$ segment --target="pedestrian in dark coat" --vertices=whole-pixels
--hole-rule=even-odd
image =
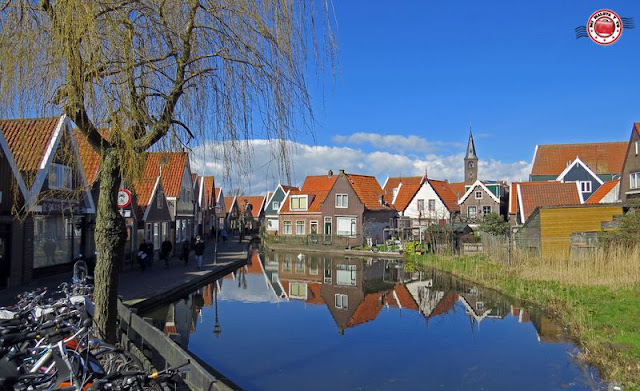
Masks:
[[[190,252],[190,241],[186,240],[185,240],[182,245],[183,249],[182,256],[185,266],[188,264]]]
[[[196,241],[194,247],[194,251],[197,258],[198,268],[202,268],[203,262],[203,256],[205,245],[204,247],[204,242],[199,235],[198,237],[197,235]]]
[[[165,265],[165,269],[169,267],[169,260],[170,254],[172,250],[172,243],[168,239],[161,243],[161,256],[164,260]]]

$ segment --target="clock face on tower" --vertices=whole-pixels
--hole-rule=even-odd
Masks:
[[[474,162],[470,161],[469,163],[468,161],[468,166],[469,168],[473,168],[474,166]]]

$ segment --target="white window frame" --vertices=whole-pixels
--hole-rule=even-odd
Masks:
[[[592,182],[590,181],[579,181],[580,188],[582,193],[588,193],[592,192]]]
[[[336,229],[335,231],[337,236],[344,236],[353,237],[356,235],[357,227],[357,219],[356,217],[344,216],[337,216],[336,219]],[[340,221],[344,221],[346,219],[350,220],[349,222],[350,230],[349,232],[345,231],[340,231]]]
[[[634,190],[640,189],[640,171],[636,172],[631,172],[630,175],[630,184],[629,189]]]
[[[303,220],[296,220],[295,229],[296,227],[295,235],[305,235],[305,221]],[[300,226],[302,228],[301,231],[299,230]]]
[[[48,179],[49,189],[72,190],[73,186],[73,175],[71,167],[61,164],[51,163],[49,168]]]
[[[482,207],[482,211],[483,215],[486,215],[492,213],[492,207],[489,205],[483,205]],[[485,212],[485,208],[488,208],[489,211],[487,212]]]
[[[424,212],[425,208],[424,207],[424,199],[418,199],[417,202],[417,207],[418,211]]]
[[[319,234],[319,225],[318,220],[311,220],[309,223],[309,234],[313,234],[312,226],[315,224],[316,226],[316,235]]]
[[[275,218],[271,218],[267,219],[267,228],[271,230],[278,230],[279,228],[279,219]]]
[[[469,218],[473,218],[477,217],[477,207],[474,205],[470,205],[472,206],[468,206],[467,211],[467,215]],[[474,211],[473,216],[471,213],[472,208]]]
[[[484,192],[480,191],[475,191],[475,199],[483,199],[483,195],[482,193]]]
[[[428,211],[435,211],[436,209],[436,200],[434,199],[429,199],[428,202]]]
[[[340,208],[343,209],[348,208],[348,194],[344,194],[340,193],[341,194],[336,194],[335,205],[336,208]]]
[[[634,142],[635,146],[635,155],[638,155],[640,152],[640,141],[636,141]]]
[[[346,286],[357,286],[357,265],[350,265],[340,264],[336,266],[336,274],[337,276],[336,281],[337,285]]]
[[[307,296],[308,288],[306,283],[298,282],[291,282],[289,286],[289,297],[295,299],[301,299],[306,300]],[[302,292],[303,290],[303,294],[299,294],[301,290]],[[294,290],[296,291],[294,294]]]
[[[291,196],[290,199],[290,210],[295,211],[304,211],[308,209],[308,199],[307,195],[298,195],[296,196]],[[305,199],[305,206],[303,209],[300,205],[300,201],[301,199]],[[294,207],[293,200],[298,200],[298,207]]]
[[[335,308],[345,310],[349,309],[348,308],[348,296],[344,294],[335,294]]]
[[[292,221],[288,220],[284,220],[286,221],[283,221],[283,234],[288,235],[292,235],[293,231]],[[288,230],[286,229],[289,228]]]
[[[272,204],[272,209],[274,210],[278,210],[280,206],[280,205],[279,201],[273,201]]]

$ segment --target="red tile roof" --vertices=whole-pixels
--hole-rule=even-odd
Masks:
[[[253,251],[251,255],[250,262],[245,265],[248,274],[264,274],[264,270],[261,263],[259,255],[257,251]]]
[[[597,189],[589,198],[585,203],[588,204],[598,204],[606,196],[621,182],[618,178],[617,180],[611,181],[606,182]]]
[[[395,291],[399,301],[403,308],[414,310],[419,310],[419,306],[415,301],[413,297],[404,284],[396,284],[393,289]]]
[[[282,189],[286,192],[292,190],[299,190],[298,187],[286,185],[281,185]]]
[[[347,323],[346,327],[351,327],[371,321],[375,320],[382,307],[379,292],[374,294],[367,294],[364,299],[359,305],[356,309],[352,316]]]
[[[0,119],[0,129],[4,135],[18,168],[22,172],[33,172],[38,171],[43,160],[48,147],[52,141],[56,129],[62,119],[61,117],[53,117],[51,118],[23,119]],[[23,178],[27,181],[32,182],[27,178]],[[30,187],[32,183],[26,183]]]
[[[359,199],[364,205],[365,209],[372,210],[378,210],[393,209],[387,203],[381,204],[380,201],[380,197],[384,195],[383,191],[375,177],[366,175],[348,174],[344,174],[350,182]]]
[[[458,200],[459,198],[454,191],[449,183],[445,181],[441,181],[432,179],[428,179],[429,183],[445,205],[450,212],[457,212],[461,210],[458,204]]]
[[[216,187],[215,190],[215,202],[218,203],[216,202],[221,201],[219,200],[221,189],[221,188]]]
[[[225,213],[230,213],[235,197],[231,196],[226,196],[224,197],[225,209]]]
[[[200,178],[197,173],[191,173],[192,183],[194,184],[194,188],[195,186],[198,182],[199,178]]]
[[[514,182],[510,184],[509,203],[509,214],[516,214],[518,206],[518,198],[517,185],[521,184],[525,184],[528,186],[533,186],[542,184],[543,185],[550,182]]]
[[[153,191],[157,178],[142,178],[134,184],[132,191],[136,196],[135,198],[137,207],[135,213],[137,214],[138,220],[142,220],[145,212],[150,202]]]
[[[313,304],[324,304],[324,300],[321,296],[321,292],[322,284],[318,284],[308,283],[307,288],[308,286],[308,293],[306,303]]]
[[[628,142],[614,142],[571,144],[561,144],[541,145],[537,146],[534,160],[531,175],[559,175],[566,169],[568,165],[578,157],[596,174],[618,174],[622,172],[625,157],[628,145]]]
[[[251,213],[253,217],[257,219],[260,215],[265,198],[264,196],[238,196],[237,201],[242,212],[244,212],[245,201],[247,201],[247,205],[251,205]]]
[[[91,145],[89,143],[85,135],[79,131],[75,129],[74,134],[78,148],[81,162],[86,176],[87,182],[89,185],[93,185],[97,179],[100,163],[100,156],[98,151]]]
[[[291,212],[289,202],[291,195],[308,195],[308,201],[309,203],[307,211],[295,211],[292,213],[297,213],[320,212],[322,204],[338,178],[337,174],[330,177],[326,175],[322,175],[318,176],[307,176],[301,190],[297,190],[291,186],[289,196],[284,201],[283,205],[281,207],[280,213],[286,213]]]
[[[143,178],[155,178],[161,174],[161,181],[167,197],[178,197],[180,192],[184,170],[188,165],[188,154],[185,152],[152,152],[147,154],[147,159]]]
[[[209,208],[213,206],[215,202],[214,195],[215,180],[213,176],[204,176],[200,177],[203,182],[204,189],[203,190],[203,198],[202,203],[203,201],[202,208]]]
[[[526,221],[537,207],[552,206],[581,205],[580,197],[576,183],[548,182],[541,182],[535,183],[527,182],[518,184],[520,191],[521,201],[524,209],[522,212]]]
[[[449,183],[450,187],[458,199],[459,200],[466,192],[465,186],[465,182],[459,182],[455,183]]]
[[[423,177],[389,177],[385,183],[383,191],[384,193],[385,201],[394,206],[399,211],[404,211],[420,188]],[[399,187],[395,199],[393,194],[395,189]]]
[[[454,308],[455,304],[458,300],[458,294],[450,290],[438,303],[434,310],[430,314],[426,314],[431,318],[442,314],[446,314]]]

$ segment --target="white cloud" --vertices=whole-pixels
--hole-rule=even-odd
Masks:
[[[418,156],[382,151],[368,152],[344,146],[314,146],[302,143],[288,142],[285,147],[288,152],[290,167],[290,184],[301,185],[307,175],[316,175],[325,174],[330,169],[337,173],[341,169],[353,173],[374,175],[382,185],[387,176],[423,176],[426,167],[429,178],[446,179],[452,182],[461,181],[463,176],[463,154],[447,155],[432,153],[425,153]],[[238,143],[218,143],[196,148],[192,156],[192,170],[216,177],[216,186],[222,186],[228,196],[235,188],[246,194],[261,194],[274,189],[278,183],[288,183],[284,162],[279,153],[282,144],[277,140],[264,140],[256,139]],[[526,180],[530,171],[530,163],[525,161],[505,162],[493,160],[479,160],[479,178],[489,180]],[[224,155],[236,157],[232,164],[225,163]]]
[[[375,133],[361,132],[357,132],[350,135],[337,135],[333,137],[333,141],[339,144],[354,145],[359,146],[368,145],[376,149],[381,149],[399,152],[404,152],[408,151],[425,153],[437,151],[446,146],[459,145],[456,143],[447,143],[439,141],[429,141],[421,137],[413,135],[406,136],[402,135],[383,135]]]

